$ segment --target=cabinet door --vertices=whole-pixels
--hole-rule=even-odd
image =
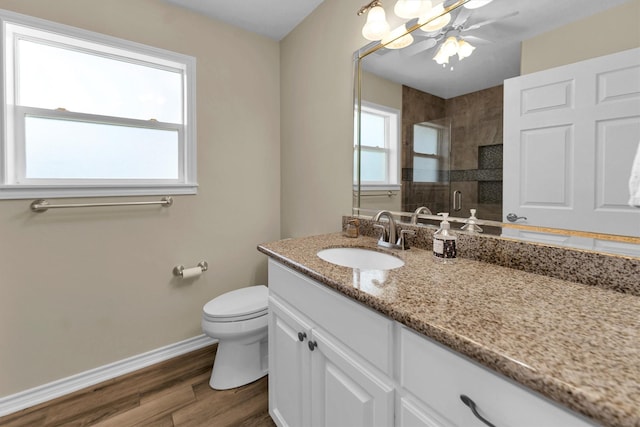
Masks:
[[[311,342],[317,345],[312,352],[311,367],[312,426],[333,427],[371,427],[376,426],[387,427],[393,425],[394,407],[394,388],[392,382],[381,374],[374,373],[374,368],[366,367],[363,362],[357,360],[321,331],[313,330]]]
[[[572,412],[513,382],[472,362],[461,355],[444,346],[403,327],[400,338],[400,384],[403,389],[403,397],[413,396],[420,406],[414,405],[425,417],[437,421],[436,424],[463,427],[482,427],[486,425],[463,402],[462,395],[472,399],[480,416],[499,427],[593,427],[592,421]]]
[[[401,427],[451,427],[451,425],[443,419],[438,417],[431,411],[427,409],[415,399],[410,396],[406,395],[400,397],[399,400],[398,410],[396,416],[396,426]]]
[[[310,425],[310,403],[308,387],[310,379],[310,359],[311,353],[308,347],[308,338],[311,333],[311,326],[300,317],[284,306],[272,296],[269,300],[269,401],[269,410],[271,416],[278,426],[282,427],[289,426],[294,427]],[[299,337],[299,334],[306,334]]]

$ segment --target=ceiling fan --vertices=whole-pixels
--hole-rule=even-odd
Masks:
[[[460,49],[452,54],[458,53],[461,59],[470,55],[474,48],[469,42],[476,44],[488,44],[494,42],[492,41],[469,33],[489,25],[516,16],[519,12],[515,11],[501,16],[473,23],[472,18],[474,11],[473,9],[460,8],[454,11],[455,18],[444,26],[438,28],[437,24],[430,27],[431,23],[426,24],[419,30],[412,32],[416,42],[402,50],[402,55],[411,56],[427,51],[439,45],[442,46],[452,38],[458,44]],[[465,45],[466,52],[463,50],[460,56],[460,50]],[[425,29],[433,28],[435,28],[431,31],[425,31]],[[436,62],[440,62],[435,58]]]

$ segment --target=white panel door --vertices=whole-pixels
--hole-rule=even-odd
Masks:
[[[392,426],[394,421],[394,387],[392,382],[381,375],[377,375],[349,355],[321,332],[314,330],[312,339],[316,346],[311,359],[312,385],[312,427],[372,427],[376,426],[385,427]]]
[[[507,222],[506,215],[511,212],[528,219],[519,223],[547,227],[625,235],[640,236],[640,209],[628,206],[628,185],[633,157],[640,141],[640,48],[614,54],[511,79],[505,81],[504,142],[504,182],[503,221]]]
[[[269,412],[275,423],[281,427],[293,427],[310,425],[310,394],[308,390],[310,379],[310,358],[311,354],[307,346],[307,339],[310,335],[311,326],[283,305],[272,296],[269,300],[269,381]]]

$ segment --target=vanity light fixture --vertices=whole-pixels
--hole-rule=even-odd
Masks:
[[[394,7],[394,12],[398,17],[406,19],[411,19],[420,17],[426,14],[431,10],[432,6],[432,2],[429,0],[398,0]]]
[[[390,27],[386,19],[386,14],[383,8],[381,0],[374,0],[369,3],[361,7],[357,14],[360,16],[368,12],[366,22],[362,29],[362,33],[365,38],[372,41],[387,40],[392,40],[400,35],[391,37]],[[399,17],[405,19],[412,19],[427,15],[432,9],[432,0],[397,0],[394,9],[395,14]],[[396,49],[407,46],[412,43],[414,37],[403,38],[394,42],[389,48]],[[397,29],[392,32],[395,34]]]
[[[368,11],[366,22],[362,29],[362,34],[367,40],[376,41],[380,40],[388,34],[390,30],[390,26],[386,20],[386,15],[384,10],[382,7],[382,2],[378,0],[374,0],[361,8],[358,12],[358,17]]]
[[[451,20],[451,14],[449,13],[444,14],[444,7],[442,3],[440,3],[432,8],[425,14],[420,16],[418,21],[418,25],[421,25],[420,30],[427,32],[432,32],[437,31],[448,25]]]
[[[411,44],[415,40],[411,34],[406,34],[406,25],[401,25],[392,31],[380,41],[386,48],[391,49],[401,49]],[[402,34],[405,34],[403,37]]]
[[[411,44],[414,40],[411,34],[401,35],[407,32],[406,24],[398,27],[392,31],[386,17],[386,13],[380,0],[374,0],[361,7],[357,14],[360,16],[367,12],[367,18],[362,30],[362,35],[367,39],[373,41],[379,41],[389,49],[401,49]],[[417,23],[422,31],[430,33],[439,31],[451,22],[452,18],[451,13],[445,13],[443,0],[397,0],[393,11],[398,17],[409,20],[418,18]],[[442,45],[433,59],[440,64],[447,64],[449,57],[457,54],[460,60],[470,56],[475,48],[463,39],[459,40],[455,37],[448,37]],[[474,9],[490,4],[494,0],[468,0],[463,6],[469,9]]]

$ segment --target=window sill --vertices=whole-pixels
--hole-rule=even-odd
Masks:
[[[197,194],[198,184],[173,184],[171,185],[143,186],[106,186],[89,185],[67,186],[45,186],[11,185],[0,185],[0,200],[20,199],[24,199],[76,197],[96,197],[119,196],[144,196],[161,195],[165,196],[176,195],[190,195]]]
[[[386,184],[384,185],[361,185],[361,192],[372,191],[400,191],[402,186],[399,184]],[[353,187],[353,191],[357,191],[357,187],[355,184]]]

